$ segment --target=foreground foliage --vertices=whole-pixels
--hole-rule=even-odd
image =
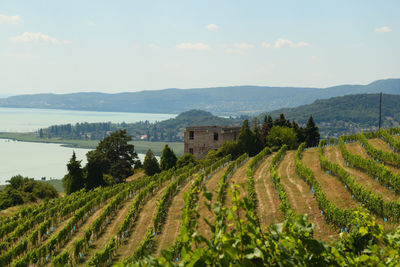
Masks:
[[[158,259],[148,256],[130,266],[204,266],[208,265],[219,266],[348,266],[395,266],[400,264],[399,252],[400,244],[400,228],[392,234],[385,234],[382,226],[377,224],[366,210],[355,211],[350,223],[352,227],[350,232],[341,234],[338,242],[333,245],[329,245],[313,238],[314,224],[310,223],[305,215],[290,216],[281,224],[271,225],[265,232],[259,227],[253,215],[253,206],[247,198],[241,200],[237,185],[232,192],[234,205],[230,208],[221,207],[217,202],[212,210],[217,220],[214,225],[210,225],[213,235],[210,240],[195,233],[186,237],[189,241],[182,249],[180,258],[174,258],[170,252],[163,251],[163,256]],[[245,213],[245,219],[239,215]],[[216,224],[224,226],[216,228]]]

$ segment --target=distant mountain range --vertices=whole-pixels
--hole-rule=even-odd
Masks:
[[[305,124],[311,114],[318,125],[319,126],[322,137],[329,136],[337,136],[343,134],[355,133],[363,130],[366,131],[376,130],[378,128],[379,108],[379,94],[359,94],[332,98],[324,100],[316,100],[314,103],[293,108],[285,108],[266,113],[274,118],[278,117],[282,112],[289,120],[295,120],[301,124]],[[400,124],[400,95],[383,94],[382,109],[382,124],[384,128],[398,127]],[[259,117],[262,118],[264,114]]]
[[[277,87],[245,86],[186,89],[169,89],[154,91],[148,91],[121,93],[116,94],[94,93],[48,94],[21,95],[0,99],[0,107],[57,109],[103,111],[157,113],[171,113],[176,114],[193,109],[199,109],[222,115],[257,114],[282,108],[289,108],[312,103],[316,100],[346,95],[381,92],[388,94],[400,95],[400,79],[388,79],[373,82],[367,85],[343,85],[325,88]]]

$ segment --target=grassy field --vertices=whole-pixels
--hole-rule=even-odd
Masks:
[[[52,143],[61,144],[68,147],[94,149],[100,141],[96,140],[81,140],[61,139],[57,138],[45,139],[40,138],[34,133],[20,133],[2,132],[0,134],[0,138],[5,139],[10,139],[20,141],[29,142],[48,143]],[[184,150],[184,146],[182,142],[160,142],[138,141],[133,141],[132,144],[134,144],[136,152],[145,154],[149,148],[152,150],[155,155],[161,155],[161,152],[165,144],[167,144],[173,149],[175,153],[179,156],[183,155]]]

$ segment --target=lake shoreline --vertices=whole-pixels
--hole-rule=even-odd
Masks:
[[[9,132],[0,132],[0,139],[8,139],[16,141],[25,142],[42,143],[59,144],[64,147],[72,148],[95,149],[100,141],[98,140],[85,140],[63,139],[43,139],[38,137],[36,133],[32,132],[25,133]],[[168,144],[176,154],[178,156],[183,155],[183,142],[160,142],[138,141],[131,141],[130,143],[134,144],[136,153],[146,154],[147,150],[151,149],[155,155],[160,156],[163,148],[165,144]]]

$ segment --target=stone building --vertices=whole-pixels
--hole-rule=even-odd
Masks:
[[[197,159],[203,159],[207,154],[210,150],[216,150],[222,145],[224,141],[236,141],[240,131],[241,127],[239,126],[192,126],[186,128],[184,135],[184,153],[190,153],[194,155]]]

